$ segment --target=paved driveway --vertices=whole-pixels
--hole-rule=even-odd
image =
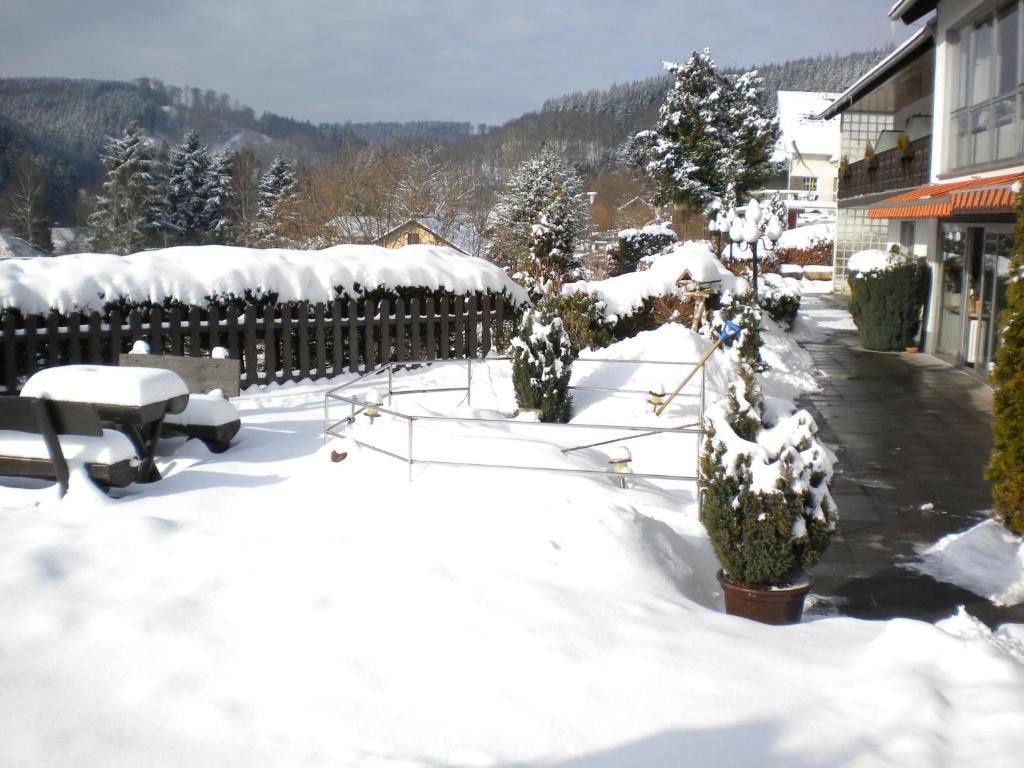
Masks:
[[[920,548],[949,533],[962,530],[985,518],[991,493],[981,474],[991,446],[991,389],[971,373],[956,369],[928,355],[867,352],[858,347],[855,331],[824,330],[804,345],[824,373],[821,392],[807,396],[804,403],[817,416],[822,438],[836,449],[840,464],[832,489],[842,522],[825,559],[812,571],[816,592],[843,614],[866,618],[912,617],[931,621],[950,615],[963,603],[969,612],[992,626],[1008,621],[1024,622],[1024,605],[1004,610],[971,593],[901,567]],[[807,296],[803,310],[810,320],[828,317],[844,304],[844,297]]]

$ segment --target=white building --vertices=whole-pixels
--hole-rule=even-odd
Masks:
[[[792,219],[798,216],[805,221],[834,218],[837,189],[837,172],[840,143],[840,122],[838,118],[823,120],[818,116],[837,98],[836,94],[813,92],[779,91],[777,112],[780,126],[780,137],[772,156],[772,161],[781,167],[781,173],[769,182],[766,189],[757,194],[762,197],[780,191],[785,198],[792,214],[790,224],[796,224]]]
[[[1013,188],[1024,176],[1024,0],[899,0],[890,11],[891,20],[925,25],[884,63],[864,76],[827,110],[824,115],[868,110],[864,105],[889,118],[875,143],[879,148],[890,138],[901,145],[877,151],[872,177],[858,169],[848,170],[853,197],[860,200],[868,222],[883,227],[886,248],[896,245],[926,257],[930,268],[930,286],[922,341],[926,351],[984,374],[989,369],[1000,341],[999,332],[1015,217]],[[922,179],[894,194],[920,158],[927,161],[921,168]],[[914,120],[929,122],[914,138]],[[846,202],[841,179],[840,212]],[[837,240],[837,273],[842,244]],[[932,82],[914,83],[923,76]]]

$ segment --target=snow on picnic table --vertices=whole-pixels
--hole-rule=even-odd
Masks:
[[[607,478],[414,466],[410,483],[407,465],[344,440],[321,443],[324,384],[303,384],[248,391],[234,401],[244,421],[236,446],[215,456],[196,441],[163,441],[160,483],[132,487],[110,501],[77,475],[63,502],[50,489],[0,488],[0,764],[14,766],[277,766],[730,765],[805,766],[1016,765],[1024,743],[1024,669],[992,638],[905,620],[874,622],[832,617],[781,629],[723,615],[708,541],[697,519],[692,491],[639,481],[623,491]],[[567,436],[557,428],[540,436],[521,426],[435,424],[427,451],[458,441],[475,444],[482,459],[537,457],[556,466],[606,467],[606,448],[562,455]],[[679,326],[667,326],[603,351],[606,357],[688,358],[707,343]],[[512,410],[513,397],[507,361],[474,364],[473,409],[493,415]],[[643,388],[665,374],[664,367],[592,364],[573,377],[593,385]],[[649,410],[642,397],[580,393],[580,420],[628,420]],[[396,387],[458,386],[466,368],[451,364],[398,374]],[[465,414],[461,393],[396,396],[402,407]],[[361,416],[354,428],[363,440],[393,428],[384,415],[371,425]],[[727,354],[712,358],[711,388],[726,378]],[[693,401],[680,403],[666,426],[692,417]],[[782,378],[792,387],[810,372],[793,369]],[[338,449],[349,452],[340,464],[328,459]]]
[[[75,254],[49,258],[0,260],[0,308],[17,308],[27,314],[42,314],[54,309],[63,313],[100,309],[119,298],[131,303],[161,303],[172,298],[184,304],[203,305],[211,298],[277,295],[279,301],[329,302],[338,297],[337,288],[355,299],[374,288],[421,287],[431,290],[446,289],[461,295],[478,291],[505,292],[516,304],[527,301],[526,293],[495,265],[445,247],[413,245],[394,250],[370,245],[340,245],[318,251],[243,248],[211,245],[174,247],[121,256],[106,254]]]
[[[45,397],[49,399],[119,406],[138,407],[169,400],[188,394],[187,386],[180,376],[169,370],[141,367],[127,367],[79,364],[73,364],[43,369],[33,374],[21,389],[21,395],[27,397]]]

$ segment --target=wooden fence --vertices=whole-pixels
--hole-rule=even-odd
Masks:
[[[507,325],[512,319],[510,308],[501,296],[470,298],[381,301],[336,300],[328,304],[301,302],[271,305],[261,308],[175,307],[168,309],[132,310],[125,316],[114,310],[105,320],[100,313],[19,317],[9,312],[0,319],[3,392],[14,395],[36,369],[71,363],[116,364],[118,354],[128,351],[136,340],[145,340],[154,354],[204,356],[217,346],[227,347],[230,357],[241,360],[241,386],[325,378],[348,372],[368,371],[385,362],[415,362],[486,355],[508,331]]]

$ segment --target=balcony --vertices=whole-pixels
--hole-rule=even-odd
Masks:
[[[931,136],[924,136],[911,142],[907,151],[897,147],[878,153],[870,164],[866,159],[851,164],[845,169],[839,168],[839,200],[908,189],[925,184],[930,180],[930,158]]]

